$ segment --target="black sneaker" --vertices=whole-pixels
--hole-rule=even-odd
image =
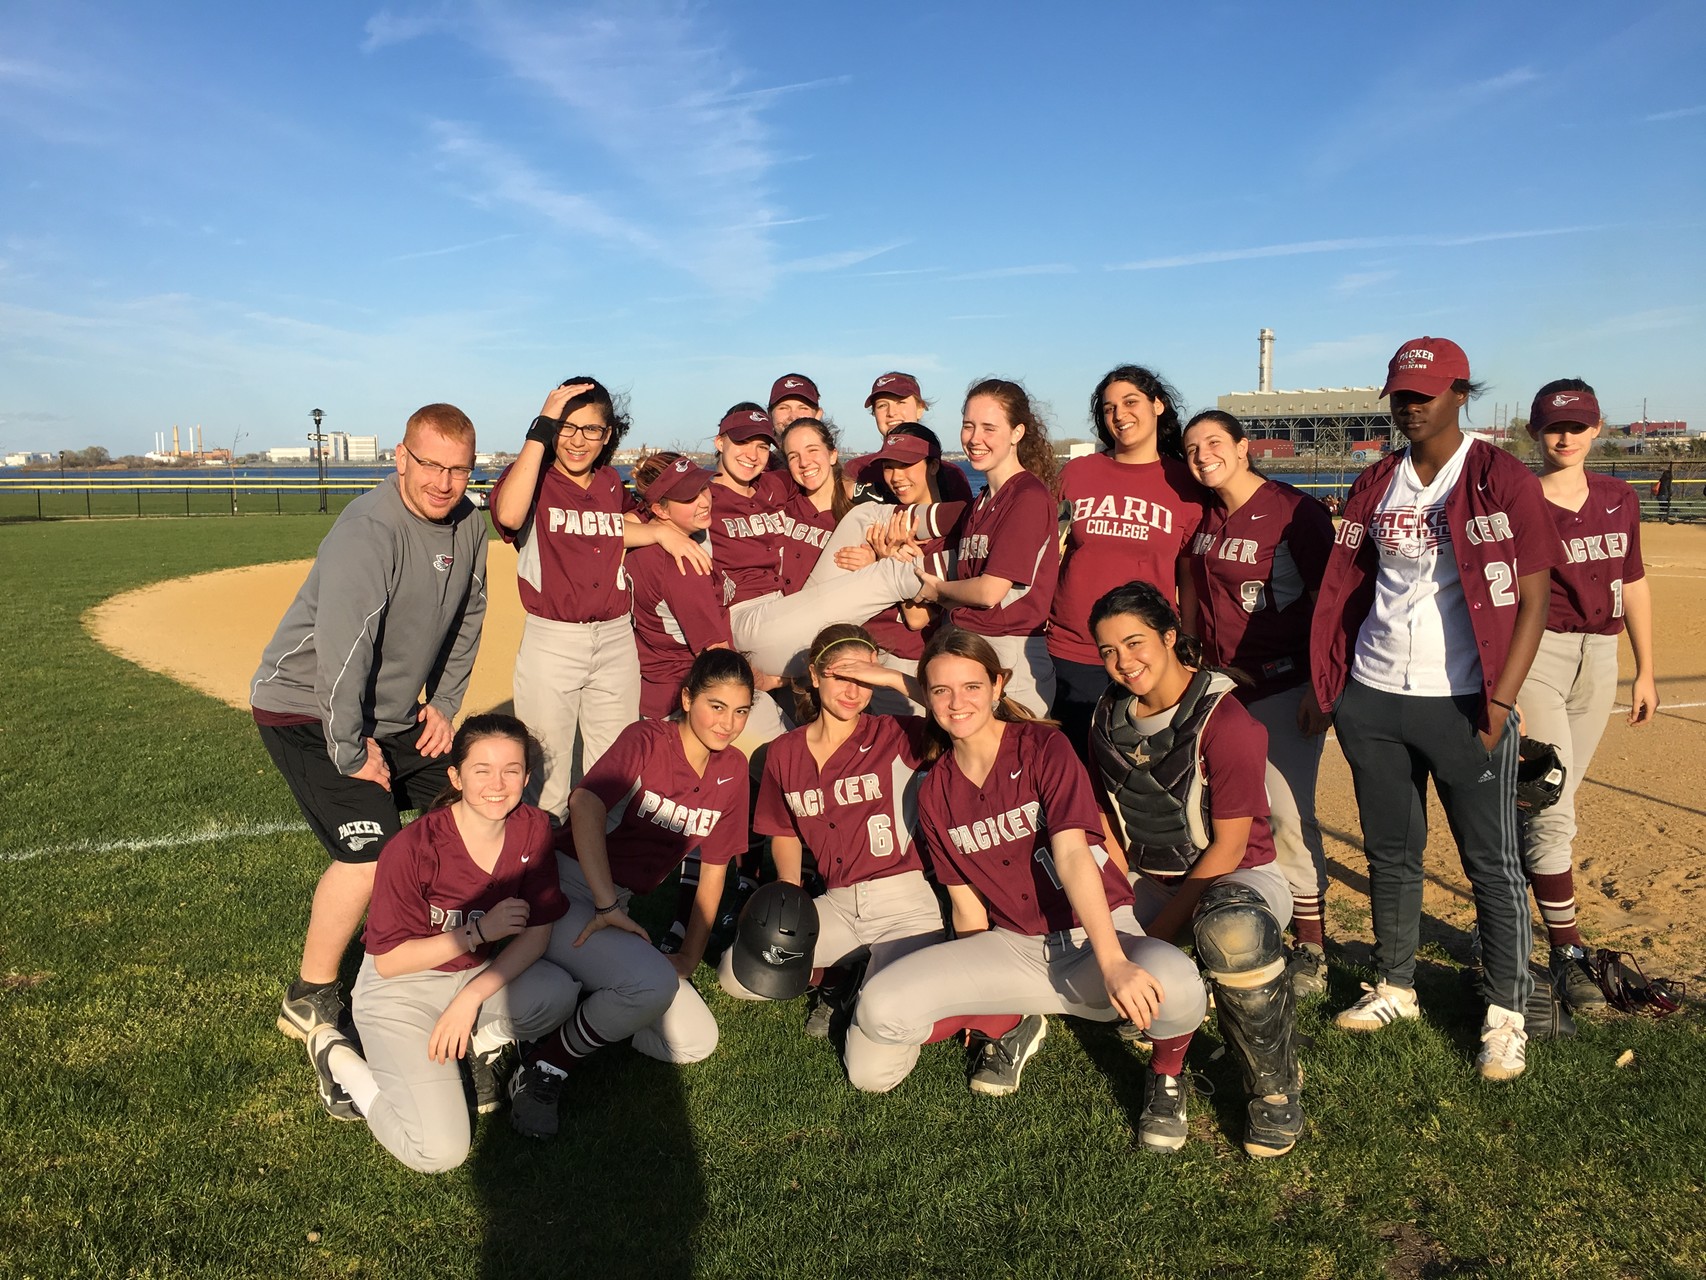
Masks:
[[[829,1039],[836,1010],[834,1003],[820,986],[809,990],[807,994],[808,1003],[804,1029],[805,1034],[808,1038]]]
[[[988,1096],[1006,1096],[1018,1091],[1024,1066],[1036,1052],[1047,1033],[1047,1019],[1040,1015],[1030,1015],[1023,1018],[1017,1027],[1000,1038],[986,1041],[982,1048],[979,1064],[970,1078],[969,1086],[972,1092]]]
[[[526,1137],[544,1139],[556,1136],[559,1129],[558,1105],[562,1086],[567,1074],[551,1064],[536,1061],[524,1065],[511,1076],[509,1088],[511,1106],[510,1123],[516,1132]]]
[[[1160,1153],[1174,1153],[1183,1146],[1188,1135],[1186,1096],[1187,1088],[1183,1077],[1157,1074],[1151,1071],[1146,1084],[1145,1101],[1138,1123],[1138,1136],[1144,1149]]]
[[[311,992],[293,1000],[287,990],[276,1025],[281,1032],[293,1039],[305,1042],[316,1027],[322,1025],[341,1028],[346,1015],[346,1007],[343,999],[341,982],[334,982],[328,986]]]
[[[466,1060],[474,1097],[474,1111],[478,1114],[490,1114],[501,1108],[504,1082],[501,1075],[501,1066],[505,1050],[501,1048],[484,1056],[469,1052]]]
[[[1152,1046],[1152,1041],[1149,1033],[1146,1028],[1141,1028],[1128,1019],[1122,1019],[1117,1022],[1115,1029],[1117,1037],[1125,1043],[1142,1046]]]
[[[1294,1095],[1282,1097],[1277,1102],[1261,1097],[1251,1098],[1247,1108],[1247,1124],[1244,1149],[1251,1157],[1268,1158],[1284,1155],[1292,1149],[1303,1129],[1303,1112],[1298,1098]]]
[[[684,935],[671,930],[665,933],[657,944],[657,950],[664,955],[678,954],[684,942]]]
[[[1607,1005],[1605,994],[1592,972],[1586,951],[1583,947],[1574,944],[1551,948],[1548,966],[1555,990],[1568,1008],[1574,1014],[1603,1012]]]
[[[1328,971],[1324,950],[1320,945],[1311,943],[1300,943],[1291,950],[1286,966],[1286,970],[1295,997],[1299,1000],[1315,998],[1325,994],[1328,989]]]
[[[348,1039],[333,1025],[322,1024],[309,1033],[306,1039],[308,1057],[315,1071],[320,1102],[332,1118],[347,1122],[360,1121],[363,1117],[348,1093],[335,1079],[328,1064],[331,1051],[341,1046],[354,1050]]]

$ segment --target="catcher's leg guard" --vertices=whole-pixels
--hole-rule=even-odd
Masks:
[[[1213,985],[1219,1022],[1225,1039],[1238,1058],[1246,1088],[1250,1094],[1245,1150],[1255,1156],[1276,1156],[1290,1150],[1302,1130],[1303,1117],[1300,1104],[1301,1072],[1296,1050],[1295,997],[1287,975],[1281,926],[1259,894],[1248,886],[1221,882],[1205,891],[1194,921],[1195,947]]]

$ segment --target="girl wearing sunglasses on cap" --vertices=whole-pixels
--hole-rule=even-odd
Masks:
[[[1353,484],[1319,593],[1312,629],[1311,667],[1319,707],[1331,709],[1339,743],[1351,768],[1369,871],[1377,979],[1336,1021],[1344,1029],[1369,1033],[1420,1015],[1414,984],[1422,905],[1427,779],[1433,777],[1474,897],[1485,966],[1485,1012],[1476,1067],[1483,1078],[1508,1081],[1524,1071],[1531,922],[1514,813],[1519,734],[1516,701],[1545,628],[1551,570],[1562,556],[1538,479],[1508,452],[1465,435],[1460,420],[1469,398],[1480,393],[1462,349],[1447,339],[1424,337],[1405,343],[1391,359],[1385,387],[1395,427],[1409,444],[1366,469]]]
[[[1527,429],[1541,450],[1541,483],[1565,559],[1552,570],[1546,630],[1519,694],[1525,736],[1555,745],[1566,772],[1562,794],[1550,808],[1525,816],[1522,828],[1524,862],[1549,938],[1551,975],[1556,989],[1574,1012],[1602,1010],[1606,998],[1594,976],[1576,923],[1572,845],[1576,829],[1575,796],[1607,724],[1616,693],[1618,635],[1627,630],[1635,662],[1627,724],[1649,724],[1660,705],[1653,668],[1651,598],[1641,556],[1639,498],[1626,482],[1584,467],[1603,423],[1595,392],[1585,381],[1571,378],[1548,382],[1534,397]]]
[[[640,671],[630,612],[630,592],[623,566],[624,550],[659,543],[684,570],[704,575],[711,568],[708,553],[671,525],[641,523],[627,489],[610,462],[630,424],[610,392],[594,379],[576,376],[550,392],[516,459],[500,476],[488,499],[492,522],[500,537],[516,546],[518,588],[526,617],[514,671],[515,708],[543,744],[544,758],[529,795],[557,821],[564,817],[570,788],[639,713]]]

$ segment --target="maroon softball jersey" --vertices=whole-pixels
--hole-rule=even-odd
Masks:
[[[1624,630],[1622,591],[1626,584],[1644,578],[1639,529],[1639,500],[1633,488],[1622,480],[1595,472],[1587,472],[1588,498],[1579,511],[1572,512],[1549,501],[1547,506],[1561,542],[1565,560],[1552,569],[1547,630],[1566,633],[1619,634]]]
[[[782,539],[785,526],[782,508],[799,491],[786,471],[767,471],[759,477],[752,495],[743,495],[721,483],[712,482],[712,519],[709,531],[713,559],[734,587],[728,604],[738,603],[781,590]]]
[[[995,493],[985,489],[965,516],[959,538],[956,578],[963,581],[988,574],[1010,580],[1018,594],[989,609],[961,607],[949,611],[952,624],[985,636],[1022,636],[1040,633],[1048,620],[1059,570],[1058,505],[1045,484],[1026,471],[1019,471]]]
[[[679,721],[643,720],[626,727],[579,785],[599,798],[607,806],[606,847],[613,882],[642,896],[655,890],[696,849],[705,865],[724,865],[747,847],[749,810],[747,758],[734,746],[712,753],[702,777],[686,761]],[[557,849],[576,858],[570,825],[557,832]]]
[[[864,714],[821,771],[806,742],[807,728],[793,730],[770,744],[752,828],[761,835],[797,837],[812,854],[830,889],[923,869],[911,835],[916,818],[913,782],[920,764],[927,723],[922,717]]]
[[[532,805],[521,804],[506,818],[502,851],[491,873],[483,872],[469,854],[450,807],[429,810],[388,841],[379,857],[364,937],[366,952],[376,956],[386,954],[404,942],[458,929],[507,898],[521,898],[529,904],[528,927],[553,923],[566,914],[568,904],[560,889],[547,814]],[[492,947],[486,944],[436,967],[439,972],[457,972],[479,966],[492,957]]]
[[[1184,463],[1169,458],[1150,463],[1122,463],[1101,452],[1073,459],[1061,470],[1061,498],[1071,514],[1058,586],[1050,619],[1049,653],[1076,663],[1097,664],[1101,659],[1087,623],[1092,607],[1107,591],[1139,578],[1155,585],[1170,602],[1177,598],[1177,563],[1202,520],[1206,491],[1194,481]]]
[[[1084,830],[1099,865],[1110,908],[1133,904],[1133,892],[1119,869],[1105,854],[1102,821],[1088,774],[1061,731],[1037,722],[1006,722],[994,765],[981,787],[971,783],[949,751],[927,773],[919,794],[919,838],[936,879],[944,885],[969,884],[985,902],[993,926],[1034,937],[1080,925],[1055,871],[1050,848],[1051,835],[1066,830]]]
[[[603,622],[627,615],[631,603],[623,571],[624,513],[636,510],[636,504],[617,472],[607,465],[594,471],[585,489],[553,465],[546,465],[541,473],[531,510],[521,531],[496,527],[500,537],[518,548],[517,581],[521,602],[527,613],[549,620],[572,623]],[[510,475],[508,467],[494,486],[487,505],[493,505]]]
[[[671,554],[655,543],[629,552],[626,571],[632,584],[634,628],[642,677],[640,714],[653,720],[671,714],[679,705],[678,692],[697,655],[716,644],[732,645],[728,612],[724,602],[724,576],[715,570],[708,574],[680,570]]]
[[[1200,755],[1206,779],[1208,810],[1211,819],[1252,818],[1252,825],[1240,867],[1254,867],[1274,861],[1276,855],[1269,821],[1270,807],[1266,784],[1268,740],[1266,729],[1237,701],[1228,695],[1220,700],[1200,730]]]
[[[801,589],[814,569],[837,524],[833,509],[819,512],[805,494],[796,492],[784,506],[780,539],[781,553],[780,577],[784,594],[793,594]]]
[[[1204,521],[1190,543],[1190,563],[1199,606],[1198,631],[1211,665],[1238,668],[1255,682],[1251,687],[1240,686],[1235,694],[1245,702],[1306,682],[1309,674],[1309,644],[1313,608],[1311,595],[1321,581],[1333,542],[1332,520],[1322,504],[1291,486],[1268,480],[1233,514],[1215,502],[1207,508]]]

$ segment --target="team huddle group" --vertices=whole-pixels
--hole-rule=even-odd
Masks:
[[[474,459],[474,426],[453,405],[428,405],[409,419],[393,476],[343,511],[264,655],[250,695],[262,739],[332,861],[314,892],[300,974],[284,997],[279,1028],[306,1041],[323,1103],[417,1170],[452,1169],[469,1153],[471,1114],[508,1102],[518,1131],[549,1137],[577,1063],[616,1040],[663,1061],[694,1063],[716,1050],[718,1022],[689,979],[711,951],[722,990],[742,1000],[807,997],[806,1034],[839,1039],[850,1084],[879,1093],[903,1082],[926,1043],[963,1042],[974,1092],[1011,1094],[1056,1013],[1113,1023],[1151,1049],[1137,1136],[1145,1150],[1176,1151],[1187,1139],[1185,1054],[1210,1002],[1249,1095],[1242,1145],[1254,1157],[1287,1153],[1304,1129],[1295,1008],[1327,990],[1322,905],[1328,879],[1314,802],[1325,731],[1333,727],[1351,769],[1368,863],[1376,975],[1336,1025],[1367,1033],[1415,1016],[1428,778],[1433,778],[1474,896],[1482,965],[1481,1076],[1509,1081],[1526,1066],[1532,890],[1548,934],[1551,982],[1576,1011],[1603,1004],[1575,925],[1572,798],[1612,710],[1621,631],[1635,650],[1631,724],[1657,710],[1637,498],[1626,484],[1583,468],[1602,421],[1593,389],[1577,378],[1547,384],[1532,405],[1541,474],[1461,428],[1476,383],[1457,344],[1424,336],[1392,356],[1383,393],[1406,445],[1361,472],[1335,525],[1321,502],[1256,470],[1238,419],[1212,410],[1182,422],[1175,391],[1150,369],[1121,365],[1095,384],[1089,412],[1101,449],[1058,466],[1045,423],[1017,382],[980,380],[962,400],[959,440],[980,492],[943,455],[916,378],[885,372],[866,401],[884,440],[878,452],[844,464],[812,380],[795,373],[720,418],[713,470],[670,452],[645,456],[626,485],[609,462],[629,427],[620,403],[591,377],[552,390],[488,501],[492,528],[515,548],[525,626],[514,670],[514,714],[476,714],[455,727],[485,618],[487,522],[465,494]],[[1567,774],[1559,803],[1527,817],[1515,805],[1521,735],[1555,744]],[[627,908],[679,874],[676,920],[656,943]],[[365,955],[346,1010],[338,964],[365,916]],[[511,1044],[520,1055],[505,1085],[497,1068]]]

